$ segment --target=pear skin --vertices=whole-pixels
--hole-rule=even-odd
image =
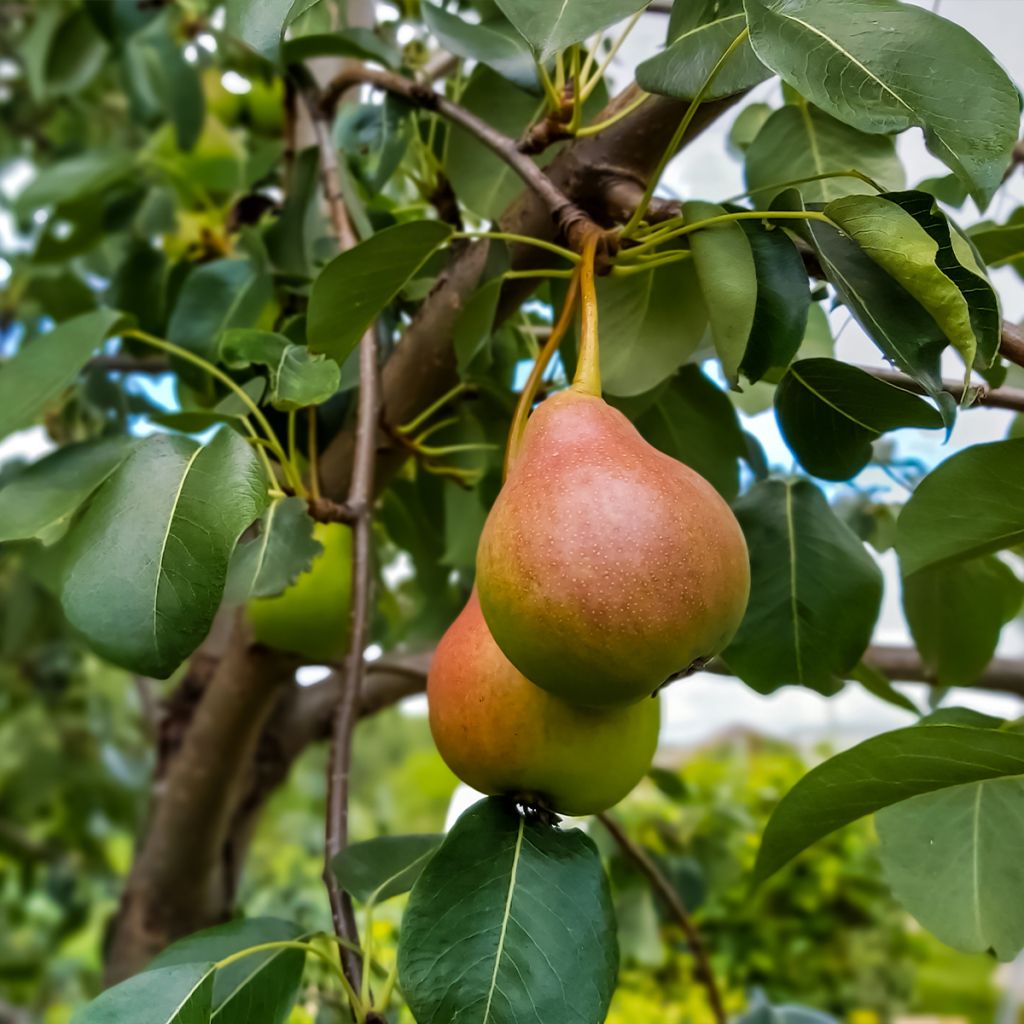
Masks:
[[[347,653],[351,602],[352,536],[349,527],[338,523],[315,523],[313,535],[324,548],[309,567],[280,595],[250,600],[246,610],[254,641],[267,646],[300,655],[310,663],[327,663],[339,661]]]
[[[516,668],[543,689],[574,703],[603,707],[647,698],[669,679],[723,650],[741,623],[750,591],[749,559],[743,533],[728,504],[702,476],[648,444],[623,414],[598,398],[569,389],[544,401],[530,418],[507,479],[486,521],[477,554],[477,582],[482,610],[493,637]]]
[[[430,727],[438,750],[452,771],[471,787],[490,795],[512,795],[567,815],[594,814],[615,804],[634,788],[647,771],[656,748],[660,716],[658,699],[650,699],[627,707],[599,709],[571,705],[533,685],[504,656],[489,633],[475,592],[438,644],[427,682]]]

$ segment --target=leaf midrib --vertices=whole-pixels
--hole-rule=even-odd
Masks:
[[[490,1013],[506,939],[508,923],[511,915],[511,909],[515,888],[524,832],[524,819],[520,817],[518,823],[518,829],[511,867],[509,883],[499,936],[498,944],[495,956],[495,961],[487,997],[482,1024],[487,1024],[490,1020]]]

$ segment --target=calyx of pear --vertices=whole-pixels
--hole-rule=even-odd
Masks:
[[[269,647],[299,655],[313,663],[328,663],[340,660],[348,650],[348,625],[351,603],[352,536],[349,527],[338,523],[315,523],[313,533],[324,549],[313,560],[308,570],[300,574],[292,584],[279,595],[251,600],[247,606],[247,616],[254,640]]]
[[[475,589],[467,604],[445,634],[435,652],[427,682],[430,727],[439,753],[454,773],[473,788],[492,795],[509,795],[527,804],[569,815],[596,813],[614,805],[636,786],[647,770],[656,748],[659,724],[659,704],[656,698],[622,707],[602,709],[573,705],[534,685],[508,661],[488,631]]]
[[[716,490],[695,471],[649,445],[624,415],[601,399],[597,345],[596,300],[585,254],[581,266],[582,324],[578,368],[572,387],[545,400],[530,417],[520,437],[511,436],[507,479],[486,521],[477,554],[477,583],[483,615],[495,641],[514,666],[540,688],[575,704],[598,706],[624,705],[648,697],[671,678],[700,665],[725,647],[741,623],[749,595],[750,573],[746,543],[736,518]]]

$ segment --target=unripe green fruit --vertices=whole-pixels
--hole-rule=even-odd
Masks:
[[[649,445],[622,413],[595,397],[569,389],[544,401],[530,418],[508,476],[484,526],[477,557],[477,582],[483,614],[494,638],[509,660],[535,684],[566,700],[599,707],[647,698],[669,679],[720,652],[733,636],[744,614],[750,587],[749,559],[742,531],[726,502],[699,474]]]
[[[271,647],[300,655],[312,663],[331,663],[340,660],[347,653],[351,596],[352,537],[348,527],[337,523],[316,523],[313,535],[323,545],[323,550],[313,561],[309,569],[303,573],[281,595],[251,600],[246,608],[254,641]]]
[[[512,795],[570,816],[597,813],[618,802],[631,791],[647,771],[656,748],[660,715],[657,697],[620,708],[599,709],[571,705],[533,685],[504,656],[489,633],[475,592],[439,643],[432,662],[427,685],[430,726],[437,748],[452,771],[471,787],[491,795]]]

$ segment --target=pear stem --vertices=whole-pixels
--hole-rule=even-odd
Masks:
[[[579,268],[570,281],[567,293],[560,314],[534,364],[519,399],[509,431],[504,463],[504,474],[506,478],[518,453],[531,408],[543,376],[570,324],[579,287],[580,273]]]
[[[573,390],[584,394],[601,397],[601,385],[598,334],[598,314],[595,281],[595,258],[600,235],[597,231],[589,233],[584,242],[580,266],[579,285],[581,305],[581,323],[579,352],[576,371],[572,386]]]

